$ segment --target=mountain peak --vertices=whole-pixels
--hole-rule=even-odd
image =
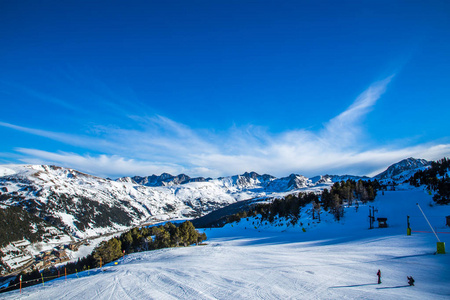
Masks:
[[[257,173],[253,171],[249,172],[246,172],[243,174],[241,176],[249,178],[251,178],[255,179],[259,177],[260,175]]]
[[[414,171],[414,172],[418,169],[422,169],[428,167],[430,164],[430,162],[424,159],[418,159],[411,157],[409,157],[389,166],[386,170],[379,174],[373,177],[379,180],[391,178],[394,179],[400,179],[408,177],[407,171]]]

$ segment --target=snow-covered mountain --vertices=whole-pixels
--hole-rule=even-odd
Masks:
[[[228,189],[237,191],[239,190],[243,191],[243,190],[255,192],[268,193],[280,193],[315,185],[312,181],[302,175],[292,174],[287,177],[277,178],[268,174],[260,175],[254,172],[247,173],[228,177],[223,177],[211,180],[211,182]]]
[[[117,179],[117,181],[124,182],[129,182],[151,187],[164,186],[170,186],[188,183],[191,182],[202,182],[212,179],[210,178],[204,178],[202,177],[192,178],[185,174],[181,174],[176,176],[166,173],[159,175],[154,175],[142,177],[140,176],[128,177],[124,177]]]
[[[186,175],[175,176],[168,174],[156,175],[145,177],[125,177],[114,180],[101,178],[70,169],[55,166],[41,165],[9,165],[0,167],[0,181],[1,205],[6,206],[19,206],[51,224],[79,237],[86,237],[119,230],[143,223],[171,219],[196,217],[240,200],[278,195],[314,185],[312,181],[303,176],[293,174],[287,177],[278,179],[269,175],[260,175],[254,172],[214,179],[196,178],[192,179]]]
[[[327,175],[310,178],[295,174],[280,178],[266,174],[262,175],[252,172],[232,176],[213,179],[209,178],[191,178],[184,174],[175,176],[165,173],[159,176],[155,175],[144,177],[125,177],[114,180],[100,178],[71,169],[45,165],[0,165],[0,206],[20,206],[30,213],[75,236],[88,237],[109,232],[113,232],[148,222],[155,222],[168,219],[189,218],[200,216],[238,201],[256,198],[278,197],[304,190],[323,190],[338,181],[350,179],[369,179],[368,177]],[[384,179],[393,177],[397,178],[406,172],[425,167],[428,162],[421,160],[408,159],[392,166],[376,177]]]
[[[380,181],[390,181],[388,180],[402,181],[410,178],[413,174],[419,170],[427,169],[430,165],[432,163],[423,159],[416,159],[410,157],[390,166],[386,170],[379,174],[373,177]]]
[[[146,222],[170,219],[194,217],[231,203],[237,201],[237,197],[229,194],[210,182],[193,183],[163,187],[149,187],[132,182],[116,181],[100,178],[74,170],[55,166],[37,165],[10,165],[1,168],[0,187],[2,195],[1,205],[17,205],[58,227],[63,227],[69,232],[77,236],[90,236],[123,229]]]

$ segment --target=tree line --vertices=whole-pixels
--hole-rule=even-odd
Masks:
[[[290,222],[294,225],[299,221],[301,208],[312,202],[312,209],[313,219],[320,218],[320,214],[324,211],[332,214],[338,222],[344,216],[344,205],[352,206],[353,205],[359,206],[360,202],[364,204],[375,199],[377,192],[381,187],[377,180],[369,180],[365,181],[348,179],[349,180],[334,183],[329,190],[325,188],[321,193],[317,194],[312,192],[306,193],[290,194],[280,199],[276,199],[269,203],[259,203],[252,207],[247,211],[239,212],[233,215],[227,216],[227,223],[237,222],[242,218],[253,217],[261,214],[261,221],[267,220],[272,223],[276,217],[290,219]]]
[[[431,167],[425,170],[420,170],[417,172],[408,180],[411,185],[418,187],[422,185],[426,185],[429,191],[434,191],[433,200],[438,204],[444,205],[450,203],[450,180],[449,176],[450,164],[450,160],[447,158],[443,158],[443,159],[436,161],[431,162]]]
[[[330,190],[326,189],[325,188],[321,194],[321,202],[317,203],[326,211],[328,211],[334,215],[335,219],[339,221],[344,216],[344,205],[352,206],[354,205],[358,207],[360,202],[364,204],[375,199],[377,191],[382,187],[376,179],[372,181],[370,180],[365,181],[361,180],[356,181],[349,179],[348,180],[334,183]]]
[[[27,212],[20,207],[12,206],[0,207],[0,248],[12,242],[26,239],[33,243],[42,241],[46,225],[43,220]],[[6,195],[0,195],[1,197]]]

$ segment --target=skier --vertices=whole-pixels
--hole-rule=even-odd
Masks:
[[[378,279],[378,284],[381,284],[381,272],[379,269],[377,273]]]
[[[415,281],[412,276],[407,276],[408,282],[408,283],[410,286],[414,286],[414,283]]]

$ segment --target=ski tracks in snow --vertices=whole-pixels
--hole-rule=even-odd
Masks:
[[[195,271],[193,272],[182,272],[176,269],[169,269],[158,268],[155,272],[150,275],[148,279],[154,287],[158,287],[159,290],[164,291],[166,295],[171,296],[175,299],[217,299],[210,296],[204,292],[209,290],[208,284],[200,278],[196,278]]]

